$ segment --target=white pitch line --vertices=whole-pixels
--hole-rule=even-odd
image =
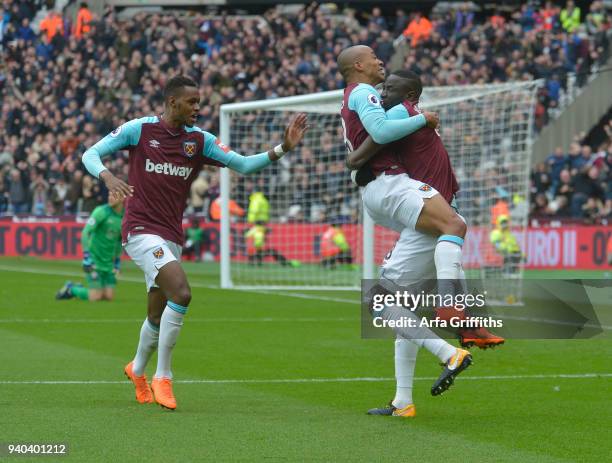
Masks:
[[[387,382],[394,381],[396,378],[374,377],[354,377],[352,378],[306,378],[284,379],[205,379],[179,380],[175,380],[174,384],[250,384],[303,383],[334,383],[357,382]],[[466,381],[509,380],[538,379],[578,379],[601,378],[612,378],[612,373],[605,373],[562,374],[508,375],[466,376],[462,376],[457,380]],[[93,380],[0,380],[0,385],[75,385],[130,384],[130,381]],[[416,377],[415,381],[432,381],[437,379],[437,377]]]
[[[352,318],[284,318],[263,317],[259,318],[200,318],[188,319],[189,323],[266,323],[275,322],[279,323],[292,322],[304,323],[311,322],[315,323],[322,322],[356,322],[359,320]],[[142,323],[143,319],[0,319],[0,324],[35,324],[39,323],[44,324],[48,323],[69,324],[103,324]]]

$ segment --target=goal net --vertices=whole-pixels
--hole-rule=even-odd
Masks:
[[[310,128],[301,146],[271,166],[254,175],[242,176],[221,169],[221,286],[226,287],[246,287],[290,289],[359,289],[361,278],[376,278],[378,266],[397,238],[396,233],[374,225],[363,211],[360,194],[344,164],[346,156],[339,110],[342,98],[342,90],[308,95],[225,105],[221,107],[221,140],[240,153],[254,153],[281,142],[285,126],[295,113],[308,112]],[[459,211],[468,221],[468,234],[464,251],[464,264],[470,277],[498,277],[509,280],[501,291],[520,298],[520,285],[511,290],[508,286],[511,280],[521,281],[522,261],[507,262],[491,243],[490,235],[501,215],[507,216],[512,231],[522,248],[528,212],[528,186],[536,91],[540,83],[536,81],[474,86],[437,87],[425,89],[420,107],[440,112],[440,132],[460,184],[457,200]],[[329,246],[335,239],[341,246]]]

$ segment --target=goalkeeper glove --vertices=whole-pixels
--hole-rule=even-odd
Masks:
[[[115,273],[119,273],[120,271],[120,265],[121,261],[120,257],[116,257],[114,261],[114,269]]]
[[[88,251],[84,251],[83,254],[82,266],[85,273],[91,273],[95,268],[92,260],[91,259],[90,254]]]

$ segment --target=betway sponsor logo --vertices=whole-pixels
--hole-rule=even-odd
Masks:
[[[163,163],[154,163],[147,157],[145,167],[146,172],[154,172],[160,174],[182,177],[186,180],[189,176],[193,170],[193,168],[183,167],[176,166],[172,164],[167,162]]]

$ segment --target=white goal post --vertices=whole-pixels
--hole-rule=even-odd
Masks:
[[[285,127],[293,113],[308,112],[310,129],[301,146],[277,163],[252,177],[241,177],[221,168],[220,177],[221,221],[221,288],[293,289],[359,289],[361,278],[375,278],[383,256],[389,251],[398,235],[374,225],[363,211],[359,191],[350,181],[349,172],[343,165],[346,153],[342,138],[339,112],[343,90],[299,96],[222,105],[220,114],[220,140],[241,153],[254,153],[280,142]],[[435,87],[424,89],[420,107],[440,112],[440,131],[461,187],[458,197],[459,212],[468,220],[468,235],[464,252],[464,264],[475,276],[501,275],[521,280],[523,265],[506,268],[489,242],[489,235],[494,225],[495,206],[505,202],[509,213],[513,232],[522,244],[528,215],[529,176],[536,96],[540,81],[469,86]],[[332,224],[342,231],[351,258],[333,260],[325,257]],[[265,198],[267,213],[256,215],[255,196]],[[264,244],[258,247],[253,244],[251,229],[260,231]],[[246,213],[230,215],[230,202]],[[251,203],[253,214],[246,214]]]

